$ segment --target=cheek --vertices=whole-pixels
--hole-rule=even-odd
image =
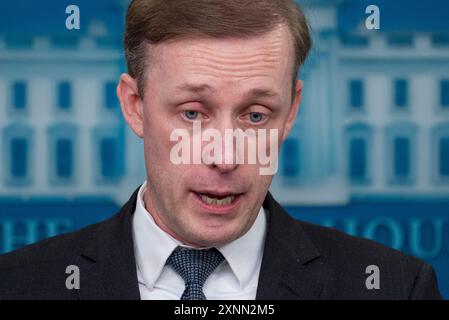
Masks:
[[[256,175],[255,174],[255,179],[257,183],[254,184],[254,187],[259,190],[263,190],[267,188],[269,186],[273,176],[265,175],[259,175],[259,169]]]
[[[287,136],[288,132],[287,133],[288,129],[287,127],[288,123],[288,113],[286,113],[281,116],[273,127],[273,129],[277,130],[277,144],[278,150],[279,152],[282,143]]]
[[[251,185],[251,191],[256,191],[256,193],[258,193],[260,189],[261,190],[267,189],[269,185],[272,178],[272,176],[265,175],[261,175],[260,172],[260,164],[256,164],[258,165],[244,165],[239,173],[244,179],[249,181],[249,185]],[[263,166],[266,167],[266,165]]]
[[[144,130],[144,140],[146,147],[146,152],[150,152],[152,154],[152,158],[165,159],[169,159],[169,155],[173,144],[170,140],[170,136],[172,132],[167,120],[153,118],[145,121]]]

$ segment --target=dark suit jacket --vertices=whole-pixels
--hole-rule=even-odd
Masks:
[[[440,299],[435,274],[431,266],[419,260],[371,241],[349,236],[336,230],[293,220],[268,192],[264,205],[268,213],[268,223],[266,239],[257,292],[257,299]],[[107,220],[75,232],[45,240],[10,253],[0,256],[0,299],[140,299],[137,279],[132,234],[132,215],[135,209],[137,189],[118,214]],[[65,285],[68,276],[65,272],[68,265],[77,265],[80,271],[80,289],[68,290]],[[368,265],[375,265],[379,267],[380,289],[368,290],[365,283],[368,276],[365,272]]]

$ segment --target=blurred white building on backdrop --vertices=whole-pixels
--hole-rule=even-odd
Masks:
[[[430,197],[449,198],[449,32],[387,29],[367,30],[364,26],[365,13],[360,11],[360,25],[350,30],[341,30],[339,22],[338,8],[348,2],[341,0],[327,1],[307,0],[300,1],[310,21],[314,39],[314,50],[299,76],[304,82],[303,100],[296,124],[281,153],[278,172],[270,189],[281,203],[292,205],[309,204],[345,204],[355,197]],[[100,17],[83,22],[83,32],[73,35],[68,29],[62,34],[27,34],[19,38],[13,29],[0,35],[0,197],[19,200],[63,198],[71,200],[86,197],[109,197],[119,206],[145,178],[142,142],[125,125],[115,93],[118,76],[125,70],[120,30],[112,30]],[[122,20],[127,1],[110,1]]]

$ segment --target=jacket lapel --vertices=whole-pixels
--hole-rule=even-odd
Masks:
[[[80,276],[80,284],[79,297],[82,299],[125,299],[140,300],[132,235],[132,217],[135,210],[136,203],[139,187],[135,191],[127,203],[121,209],[119,213],[110,219],[93,227],[97,229],[91,232],[92,237],[86,241],[81,257]]]
[[[268,212],[268,225],[263,258],[261,268],[256,299],[260,300],[275,299],[289,300],[304,299],[316,299],[321,298],[326,294],[324,288],[326,271],[319,254],[318,250],[312,242],[304,230],[300,222],[295,220],[287,214],[283,208],[274,200],[270,193],[268,193],[264,203],[264,207]]]

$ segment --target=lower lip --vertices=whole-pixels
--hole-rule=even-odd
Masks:
[[[202,208],[212,213],[225,214],[232,212],[239,204],[242,197],[242,195],[239,195],[235,196],[235,198],[230,204],[226,205],[217,205],[209,204],[205,202],[202,200],[200,195],[194,192],[192,192],[196,201],[197,201]]]

